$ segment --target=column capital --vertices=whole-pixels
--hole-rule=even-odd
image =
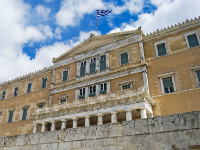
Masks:
[[[97,116],[103,116],[105,114],[101,113],[98,113]]]
[[[79,118],[76,117],[72,118],[72,120],[79,120],[77,119]]]
[[[49,122],[53,123],[51,124],[53,124],[57,121],[53,120]]]
[[[67,121],[67,119],[61,119],[61,122],[63,122]]]
[[[111,114],[117,114],[117,112],[116,111],[112,111]]]
[[[90,117],[89,115],[87,115],[83,117],[87,118],[91,118]]]
[[[43,125],[44,125],[47,123],[45,122],[40,123]]]

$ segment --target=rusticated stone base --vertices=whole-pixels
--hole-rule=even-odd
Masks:
[[[200,148],[200,112],[189,112],[191,113],[178,114],[167,116],[144,119],[137,120],[113,124],[109,124],[97,126],[83,127],[72,129],[41,133],[26,135],[7,137],[0,138],[0,150],[54,150],[66,150],[70,149],[77,150],[191,150],[196,150]]]

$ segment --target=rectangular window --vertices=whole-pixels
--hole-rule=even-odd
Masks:
[[[196,71],[196,72],[198,83],[199,88],[200,86],[200,70]]]
[[[63,71],[63,79],[61,80],[65,81],[68,80],[68,70],[64,70],[66,71]]]
[[[197,34],[195,33],[187,36],[188,43],[190,48],[194,47],[199,46],[199,42],[197,36]]]
[[[37,106],[38,104],[38,108],[43,108],[45,104],[46,103],[38,103]]]
[[[2,111],[0,111],[0,121],[2,116]]]
[[[14,90],[13,96],[17,96],[18,92],[18,87],[15,87]]]
[[[94,85],[95,86],[90,86],[90,90],[89,97],[94,97],[96,94],[96,86]]]
[[[163,43],[156,45],[157,47],[157,54],[158,56],[162,56],[167,54],[166,50],[166,46],[165,43]]]
[[[80,76],[82,76],[86,74],[86,61],[82,61],[84,62],[81,62],[80,71]]]
[[[85,88],[83,88],[79,90],[80,94],[79,95],[79,99],[81,99],[85,98]]]
[[[31,92],[32,84],[33,83],[28,83],[27,86],[27,93],[30,93]]]
[[[96,58],[92,58],[94,59],[91,59],[90,66],[90,73],[94,73],[96,70]]]
[[[107,92],[107,83],[104,83],[100,84],[100,94],[106,94]]]
[[[174,87],[172,79],[172,77],[168,77],[166,78],[162,78],[163,86],[163,90],[165,94],[174,92]]]
[[[10,111],[9,114],[8,120],[9,124],[11,121],[12,123],[13,117],[14,112],[12,111]]]
[[[126,52],[124,53],[122,53],[121,56],[121,65],[128,64],[128,53]]]
[[[4,100],[5,98],[6,93],[5,89],[2,93],[1,100]]]
[[[45,77],[46,78],[42,78],[42,89],[45,88],[46,88],[47,84],[47,78]]]
[[[60,99],[60,104],[67,102],[66,101],[66,99]]]
[[[129,89],[131,88],[131,84],[126,84],[128,85],[122,85],[122,90]]]
[[[106,68],[106,55],[102,55],[100,58],[100,71],[107,69]]]
[[[27,116],[28,108],[24,108],[22,114],[22,120],[26,120],[27,118]]]

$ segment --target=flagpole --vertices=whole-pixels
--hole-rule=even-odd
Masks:
[[[96,15],[96,33],[97,31],[97,13]]]

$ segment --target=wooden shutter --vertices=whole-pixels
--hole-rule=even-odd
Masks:
[[[42,88],[46,88],[47,78],[43,78],[42,81]]]
[[[106,55],[102,55],[104,56],[101,56],[100,63],[100,71],[107,69],[106,68]]]
[[[12,122],[13,114],[15,112],[11,111],[9,114],[8,122]]]
[[[198,43],[197,35],[195,34],[191,34],[193,35],[189,35],[187,36],[190,48],[197,46],[199,46],[199,41]]]
[[[27,93],[30,93],[31,91],[32,83],[29,83],[27,89]]]
[[[68,70],[64,71],[63,72],[63,81],[66,81],[68,78]]]
[[[128,53],[126,52],[124,53],[122,53],[121,56],[121,65],[129,63],[128,62]]]
[[[157,50],[158,56],[166,55],[167,53],[166,52],[166,48],[165,43],[161,43],[163,44],[158,44],[157,46]]]
[[[26,120],[27,116],[27,113],[28,109],[26,108],[27,109],[23,109],[22,120]]]
[[[94,63],[90,63],[90,73],[92,73],[96,71],[96,62],[92,62]]]

